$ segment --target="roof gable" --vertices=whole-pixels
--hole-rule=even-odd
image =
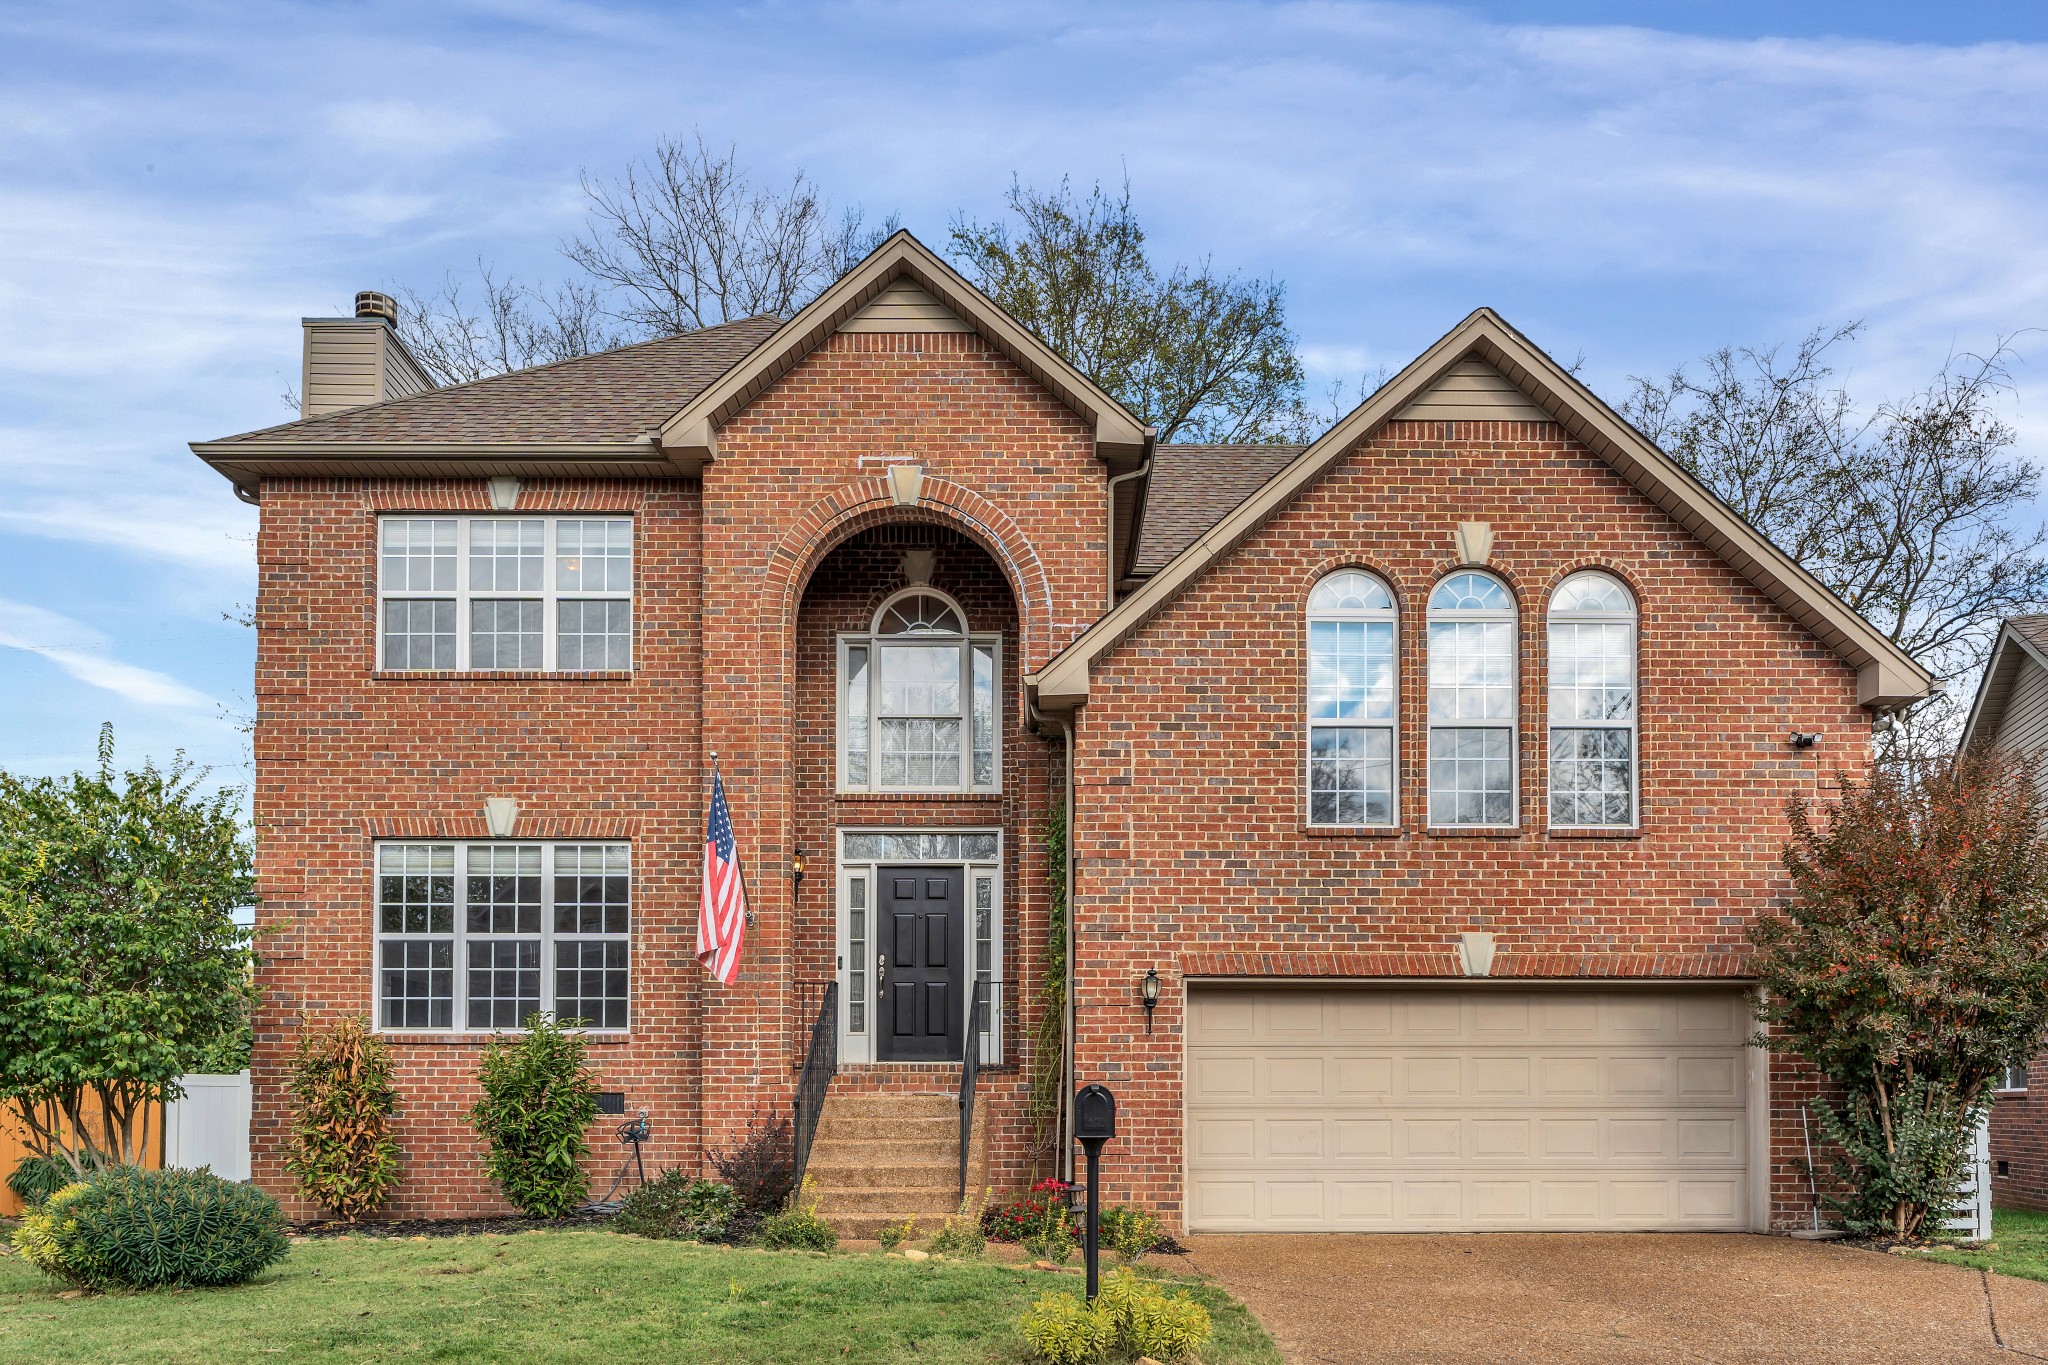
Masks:
[[[1925,670],[1736,514],[1575,378],[1488,308],[1474,312],[1202,534],[1029,680],[1042,707],[1067,708],[1086,702],[1091,666],[1352,450],[1357,443],[1453,376],[1476,376],[1469,362],[1478,361],[1513,385],[1541,419],[1555,422],[1713,550],[1859,673],[1858,700],[1869,706],[1893,706],[1925,696],[1933,682]]]
[[[2008,711],[2023,673],[2030,667],[2048,671],[2048,616],[2011,617],[2002,622],[1961,738],[1960,748],[1966,750],[1978,745],[1997,743],[2004,730]]]
[[[677,455],[716,458],[716,431],[833,334],[853,322],[853,330],[913,330],[902,324],[936,316],[934,307],[963,325],[919,327],[914,330],[971,330],[978,333],[1094,427],[1098,454],[1113,463],[1136,463],[1151,440],[1150,429],[1102,389],[1006,313],[907,231],[899,231],[764,341],[755,351],[667,419],[658,433],[663,448]]]

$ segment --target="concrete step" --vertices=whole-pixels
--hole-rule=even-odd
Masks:
[[[911,1215],[889,1216],[870,1214],[839,1214],[827,1216],[821,1214],[841,1238],[875,1239],[883,1227],[899,1223]],[[945,1226],[945,1216],[915,1216],[916,1237],[925,1237],[936,1233]]]
[[[821,1117],[814,1142],[856,1142],[908,1140],[949,1141],[957,1144],[960,1129],[957,1115],[940,1118],[837,1118],[829,1113]]]
[[[830,1094],[827,1100],[823,1117],[873,1118],[877,1117],[900,1118],[958,1115],[958,1097],[955,1093],[878,1094]]]
[[[899,1139],[819,1140],[813,1146],[811,1160],[813,1170],[821,1164],[843,1164],[856,1161],[871,1161],[882,1164],[957,1163],[958,1138],[953,1136],[941,1139]]]
[[[941,1188],[921,1188],[887,1187],[853,1190],[812,1191],[819,1215],[836,1226],[840,1215],[877,1215],[889,1220],[912,1216],[940,1217],[957,1211],[960,1202],[957,1182]]]
[[[958,1160],[901,1164],[888,1164],[864,1162],[822,1162],[814,1156],[807,1173],[813,1181],[814,1192],[821,1194],[844,1191],[878,1188],[937,1188],[958,1189]]]

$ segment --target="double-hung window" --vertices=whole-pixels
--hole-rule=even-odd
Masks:
[[[1000,785],[1000,636],[970,634],[963,611],[951,599],[926,587],[898,592],[879,608],[867,633],[842,636],[839,643],[839,786],[850,791],[996,791]]]
[[[1327,575],[1311,591],[1308,607],[1308,779],[1310,824],[1320,826],[1391,825],[1394,821],[1394,765],[1397,688],[1396,612],[1392,596],[1382,582],[1366,573],[1348,570]]]
[[[388,671],[575,671],[626,670],[632,668],[633,612],[633,522],[622,517],[403,516],[383,516],[379,526],[379,668]]]
[[[528,844],[494,843],[383,843],[376,850],[376,979],[378,1025],[385,1030],[470,1032],[520,1028],[537,1011],[599,1030],[628,1028],[631,890],[629,845],[621,843]]]
[[[1436,826],[1509,827],[1516,823],[1517,714],[1516,693],[1516,607],[1506,586],[1490,574],[1461,570],[1440,582],[1430,597],[1428,728],[1429,764],[1429,824]]]
[[[1552,596],[1548,624],[1549,682],[1550,822],[1553,827],[1630,828],[1636,823],[1637,676],[1637,610],[1628,589],[1611,575],[1590,570],[1568,576]]]

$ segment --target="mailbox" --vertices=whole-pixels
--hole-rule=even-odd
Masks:
[[[1084,1144],[1105,1142],[1115,1136],[1116,1103],[1112,1091],[1099,1084],[1090,1084],[1081,1088],[1076,1094],[1074,1133],[1075,1139]]]

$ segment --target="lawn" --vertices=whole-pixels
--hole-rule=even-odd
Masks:
[[[1993,1241],[1982,1248],[1952,1248],[1930,1253],[1928,1258],[1990,1271],[2011,1276],[2048,1281],[2048,1213],[2017,1210],[1994,1210]]]
[[[107,1362],[349,1361],[694,1362],[1024,1362],[1013,1321],[1032,1298],[1050,1289],[1079,1290],[1080,1278],[985,1262],[916,1262],[867,1253],[776,1253],[647,1241],[598,1230],[411,1240],[327,1238],[295,1245],[286,1261],[250,1285],[234,1289],[67,1298],[17,1256],[0,1256],[0,1361]],[[1203,1353],[1205,1365],[1279,1365],[1280,1356],[1249,1313],[1219,1289],[1189,1282],[1214,1315],[1217,1336]]]

